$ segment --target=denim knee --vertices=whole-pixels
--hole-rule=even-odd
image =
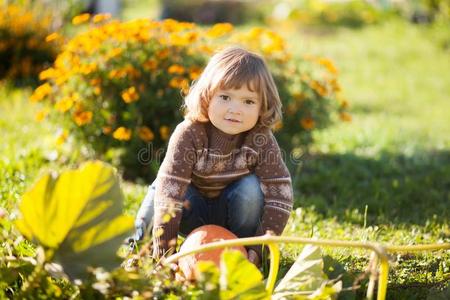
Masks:
[[[264,202],[264,195],[260,187],[260,182],[258,176],[251,174],[242,178],[231,185],[224,196],[227,197],[228,205],[228,228],[240,237],[244,237],[253,236],[260,222],[263,210]]]

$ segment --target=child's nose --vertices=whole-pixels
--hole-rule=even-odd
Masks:
[[[234,102],[230,103],[229,108],[228,106],[228,111],[229,113],[240,114],[241,110],[239,104],[237,103],[232,103]]]

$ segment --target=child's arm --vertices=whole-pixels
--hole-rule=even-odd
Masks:
[[[196,160],[196,154],[194,142],[194,133],[190,122],[184,121],[177,126],[169,141],[167,152],[163,162],[158,172],[157,179],[155,185],[155,210],[153,232],[153,257],[158,258],[166,253],[170,248],[174,248],[176,244],[177,235],[182,214],[182,208],[185,194],[188,186],[191,181],[192,168]]]
[[[265,234],[269,230],[273,232],[277,235],[281,235],[285,227],[291,212],[293,204],[293,193],[291,177],[282,157],[281,152],[276,140],[271,131],[268,129],[257,134],[253,139],[258,142],[259,148],[257,148],[259,157],[255,169],[255,173],[259,178],[262,191],[264,195],[264,207],[262,221],[256,233],[257,236]],[[260,248],[255,247],[254,250],[260,250]]]

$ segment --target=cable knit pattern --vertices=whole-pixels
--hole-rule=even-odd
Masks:
[[[278,235],[282,233],[292,209],[293,197],[291,177],[283,160],[278,144],[270,129],[260,126],[256,126],[249,131],[236,135],[230,135],[221,131],[208,122],[204,123],[185,120],[177,126],[170,139],[166,155],[157,175],[155,195],[155,212],[153,232],[154,252],[154,258],[164,255],[176,245],[176,240],[182,213],[184,198],[188,185],[191,183],[206,197],[213,199],[219,196],[222,190],[230,183],[250,173],[254,173],[259,177],[261,184],[261,189],[265,197],[265,204],[261,224],[255,235],[263,235],[268,229]]]

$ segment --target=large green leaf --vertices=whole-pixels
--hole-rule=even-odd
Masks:
[[[269,299],[269,296],[266,291],[265,288],[262,275],[255,265],[249,262],[241,252],[236,250],[227,250],[222,253],[220,267],[220,279],[221,299]]]
[[[341,282],[333,283],[329,281],[326,275],[323,271],[323,262],[321,252],[319,247],[310,245],[306,245],[300,255],[284,277],[279,283],[275,289],[273,294],[272,299],[330,299],[340,291],[342,283]]]
[[[110,269],[116,266],[118,262],[116,252],[124,237],[128,235],[133,223],[132,217],[122,216],[123,202],[123,197],[115,170],[110,165],[97,161],[92,161],[85,164],[78,169],[65,171],[60,174],[46,174],[28,191],[23,195],[20,209],[22,216],[15,224],[24,236],[48,249],[54,250],[55,260],[63,266],[65,272],[72,278],[82,278],[87,266],[100,267]]]

